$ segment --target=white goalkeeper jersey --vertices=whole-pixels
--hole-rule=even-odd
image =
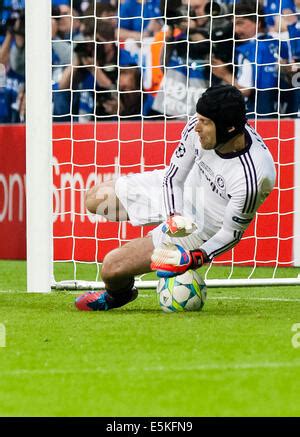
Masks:
[[[206,252],[210,259],[228,250],[238,243],[247,227],[254,217],[257,210],[272,190],[275,183],[276,174],[273,159],[268,149],[261,138],[251,126],[245,124],[246,147],[242,151],[222,154],[215,150],[205,150],[201,147],[199,135],[194,131],[198,120],[194,115],[183,130],[181,140],[171,159],[170,164],[164,176],[163,185],[164,204],[167,216],[176,213],[189,216],[196,221],[202,239],[205,243],[200,247]]]

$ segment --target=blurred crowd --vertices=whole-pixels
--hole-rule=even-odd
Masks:
[[[137,118],[178,117],[195,112],[195,104],[202,92],[211,84],[231,83],[243,91],[249,117],[298,117],[300,104],[300,0],[99,0],[52,0],[52,57],[53,113],[54,121],[69,121],[88,122],[96,119]],[[26,118],[25,61],[25,0],[0,0],[0,123],[11,123],[24,122]]]

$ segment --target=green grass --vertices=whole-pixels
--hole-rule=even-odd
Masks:
[[[123,308],[105,313],[81,313],[74,308],[75,295],[67,292],[55,292],[45,295],[25,293],[25,262],[4,262],[0,263],[0,290],[6,290],[0,294],[0,322],[6,326],[7,346],[0,349],[0,416],[267,416],[300,416],[300,350],[292,347],[292,325],[300,322],[300,287],[268,287],[248,289],[209,289],[208,299],[201,313],[164,314],[158,306],[154,291],[141,291],[139,299]],[[61,265],[59,269],[62,279],[68,267]],[[285,277],[287,270],[282,269],[277,273]],[[219,268],[219,275],[224,276],[225,269]],[[297,271],[291,269],[295,277]]]

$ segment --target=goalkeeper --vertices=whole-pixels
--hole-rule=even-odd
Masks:
[[[195,269],[235,246],[254,217],[257,210],[274,187],[276,174],[272,156],[261,138],[247,123],[244,100],[240,90],[230,85],[221,85],[208,88],[197,102],[196,115],[192,117],[182,132],[181,140],[171,159],[169,167],[165,170],[159,170],[119,177],[116,181],[105,182],[94,187],[87,193],[86,206],[89,211],[115,221],[129,220],[133,225],[159,224],[146,237],[133,240],[123,246],[108,253],[104,259],[101,274],[106,287],[105,291],[85,293],[76,299],[76,307],[81,310],[107,310],[122,306],[136,298],[138,293],[134,285],[134,276],[156,270],[158,277],[169,277],[184,273],[187,269]]]

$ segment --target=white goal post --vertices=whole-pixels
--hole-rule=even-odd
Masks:
[[[27,290],[31,292],[47,292],[51,290],[53,263],[53,243],[52,228],[53,224],[52,185],[52,124],[51,69],[52,60],[51,45],[51,0],[35,1],[37,0],[26,0],[26,7],[25,11],[26,17],[26,201],[27,243]]]
[[[148,117],[140,113],[139,121],[131,115],[101,118],[97,122],[96,109],[96,96],[101,94],[94,83],[94,112],[86,124],[82,122],[87,114],[72,113],[72,109],[78,90],[73,90],[71,84],[62,90],[53,91],[59,93],[66,91],[71,94],[69,122],[53,124],[53,108],[52,95],[53,69],[59,66],[62,70],[71,66],[71,83],[74,72],[72,63],[53,65],[52,56],[51,17],[51,0],[26,0],[26,164],[27,250],[27,291],[32,292],[48,292],[52,289],[69,289],[74,290],[102,288],[100,269],[102,253],[131,239],[137,233],[131,228],[119,223],[118,228],[112,227],[112,236],[107,235],[107,224],[88,215],[83,207],[84,192],[98,179],[105,180],[109,175],[162,168],[168,164],[169,149],[178,141],[179,124],[183,122],[184,117],[173,115],[157,116],[157,130],[161,132],[161,137],[151,136],[152,125]],[[215,265],[224,264],[228,266],[228,276],[221,280],[216,273],[212,278],[207,270],[205,279],[208,286],[219,287],[278,285],[300,285],[297,269],[290,269],[290,277],[277,277],[278,267],[300,267],[300,120],[295,117],[285,119],[286,126],[282,137],[280,114],[277,119],[263,122],[266,133],[265,140],[273,146],[279,175],[276,190],[276,198],[270,210],[259,212],[253,227],[253,235],[246,236],[242,248],[251,247],[252,259],[231,253],[225,262],[216,260]],[[137,63],[142,62],[141,99],[143,86],[148,79],[145,72],[149,71],[149,39],[141,39],[139,43],[141,50],[136,56],[136,48],[130,40],[124,45],[129,54],[138,57]],[[70,263],[73,267],[72,277],[58,282],[54,276],[54,263]],[[84,282],[78,272],[80,265],[95,266],[95,276]],[[160,147],[163,142],[165,148],[158,163],[150,160],[149,147]],[[155,288],[157,281],[137,278],[137,288]],[[249,266],[247,277],[239,278],[235,276],[235,266]],[[256,278],[255,273],[262,266],[271,267],[268,277]],[[260,248],[269,246],[275,254],[264,259]],[[265,229],[268,219],[272,224],[273,234],[261,235],[261,229]],[[77,42],[71,37],[66,39],[73,53]],[[290,157],[285,158],[281,148],[289,144]],[[294,178],[286,186],[282,179],[292,173]],[[165,83],[157,93],[163,96],[169,85]],[[77,16],[69,16],[73,30]],[[130,136],[124,127],[129,126],[134,127]],[[119,54],[117,58],[118,80],[120,77]],[[81,160],[80,153],[82,145],[86,145]],[[254,126],[260,123],[255,115],[253,119]],[[109,147],[116,152],[116,156],[107,152]],[[79,19],[94,18],[83,14]],[[163,101],[162,105],[166,112],[167,102]],[[186,85],[186,95],[189,85],[187,74]],[[131,157],[132,150],[137,150],[136,155]],[[289,199],[285,208],[284,196]],[[88,98],[90,89],[81,90],[86,91]],[[61,121],[57,115],[54,122]],[[130,70],[133,66],[121,67]],[[156,108],[162,103],[157,100]],[[185,120],[191,114],[185,113]],[[119,84],[115,92],[120,92]],[[116,34],[120,37],[120,28]]]

